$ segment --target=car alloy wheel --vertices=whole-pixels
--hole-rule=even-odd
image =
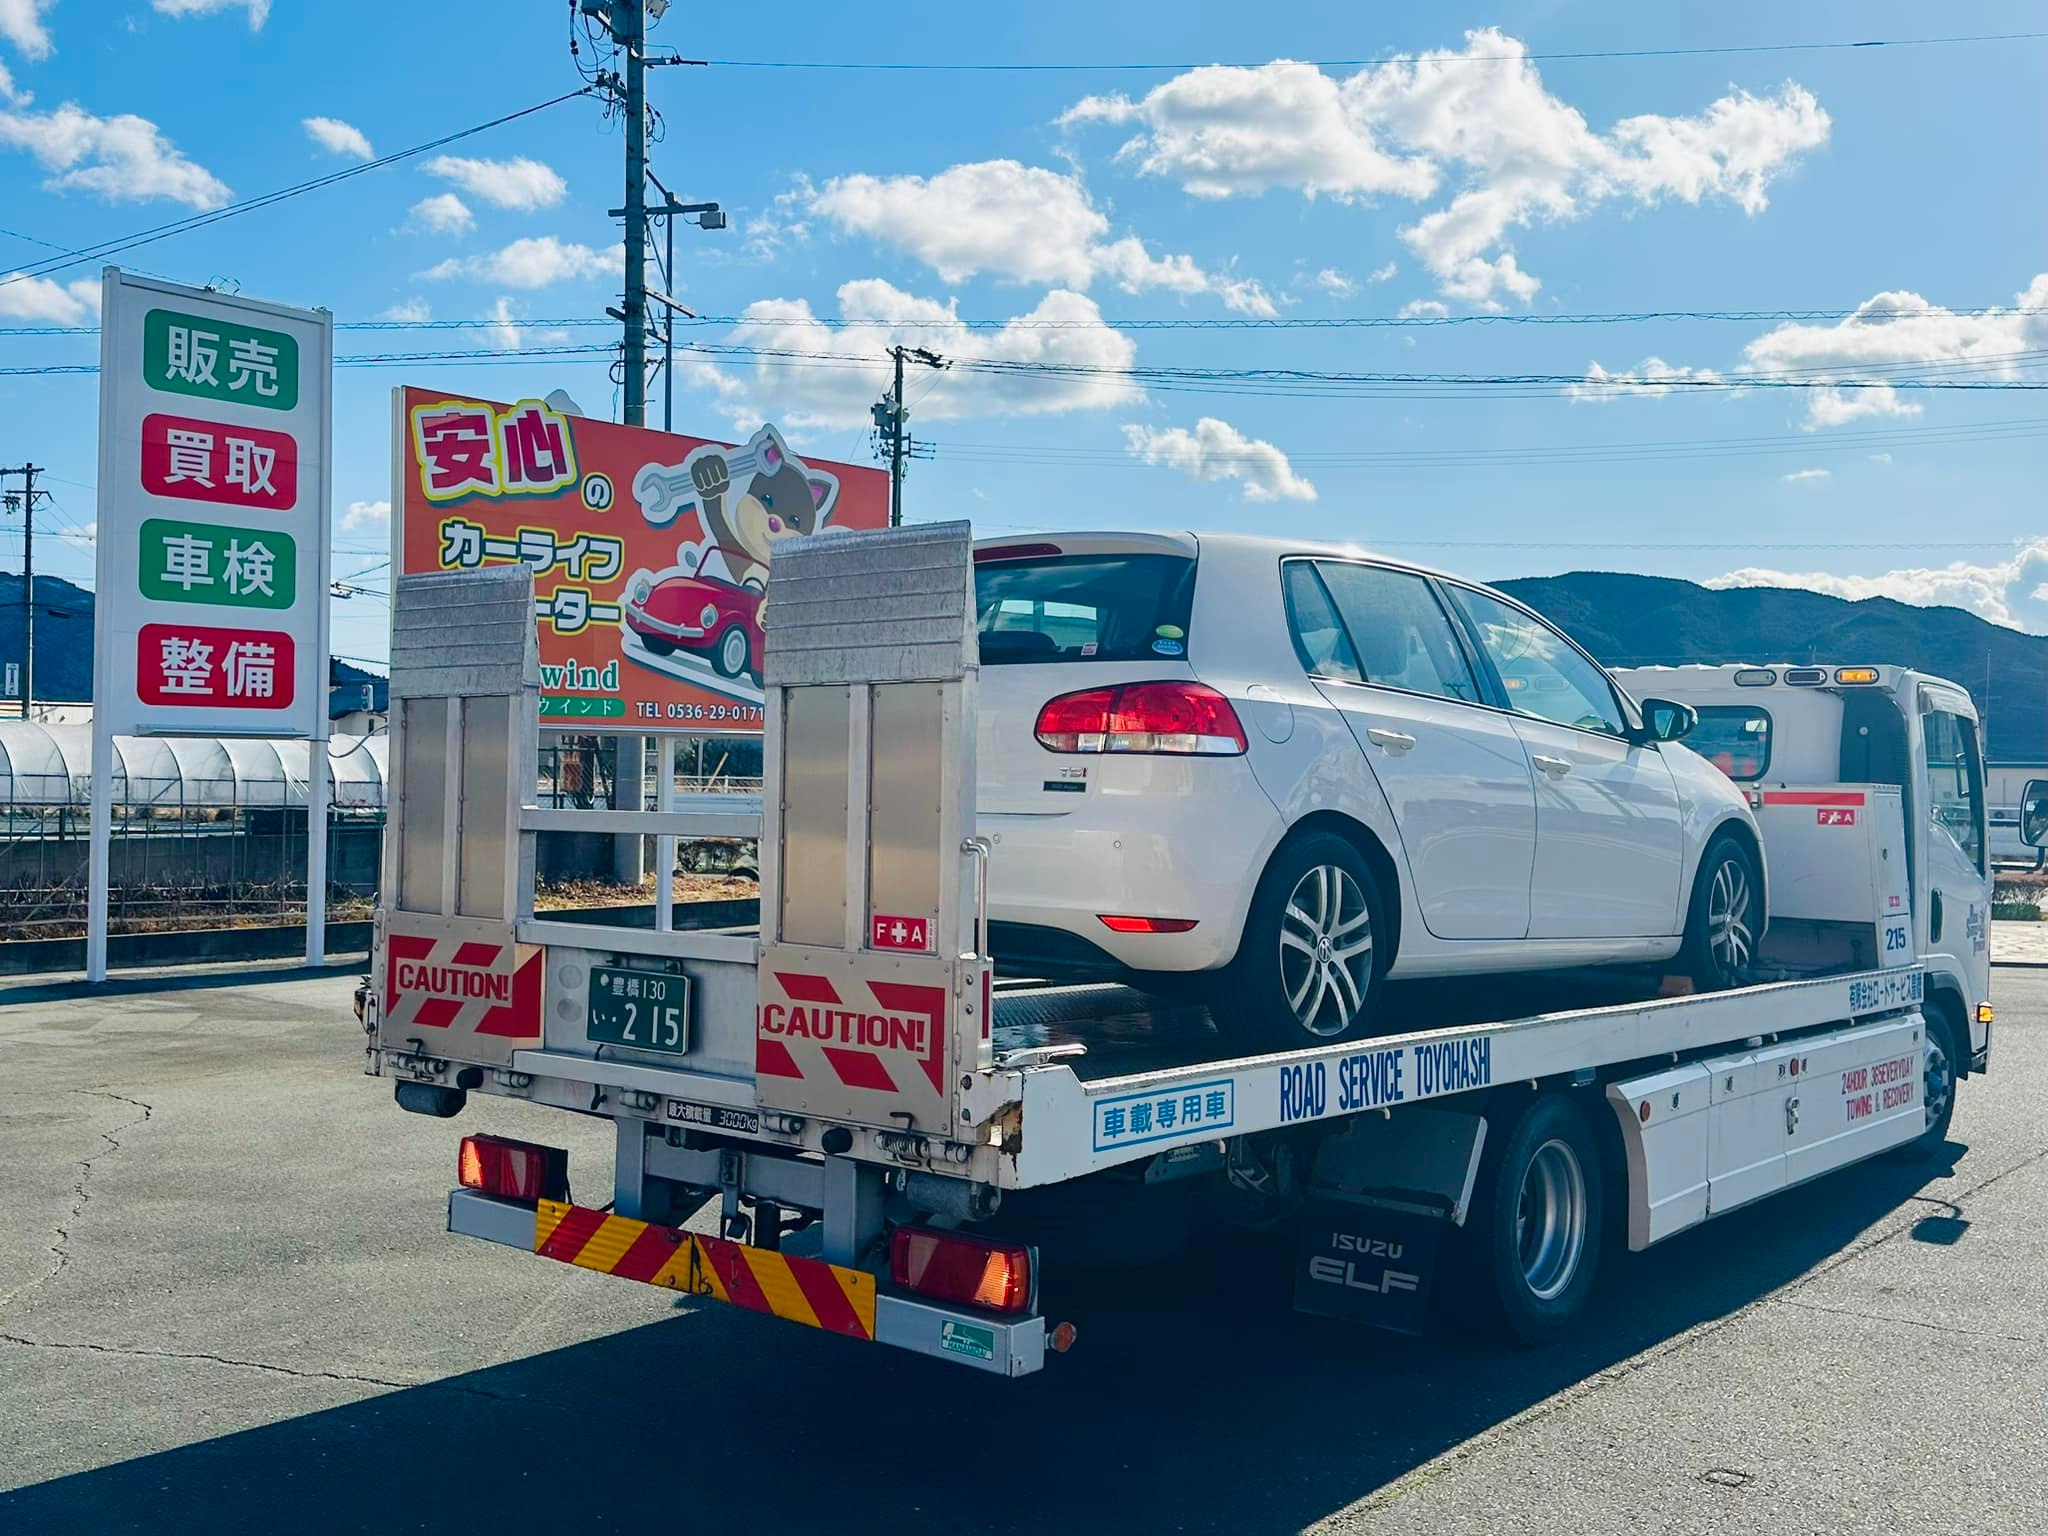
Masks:
[[[1370,989],[1374,962],[1371,912],[1362,888],[1349,871],[1334,865],[1319,865],[1302,874],[1283,908],[1279,936],[1281,979],[1287,1004],[1303,1030],[1317,1037],[1337,1037],[1350,1028]]]
[[[1714,961],[1727,976],[1739,976],[1751,961],[1754,949],[1754,935],[1751,923],[1752,894],[1746,866],[1738,856],[1724,857],[1714,872],[1708,896],[1707,923],[1708,940]]]

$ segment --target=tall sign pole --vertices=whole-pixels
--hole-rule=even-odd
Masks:
[[[87,979],[105,979],[116,737],[141,735],[288,738],[307,743],[307,958],[324,960],[329,643],[332,315],[140,278],[108,267],[103,278],[89,912]]]

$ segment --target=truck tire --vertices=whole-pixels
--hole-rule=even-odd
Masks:
[[[1493,1113],[1473,1204],[1466,1221],[1467,1254],[1483,1317],[1495,1333],[1530,1347],[1551,1341],[1574,1324],[1592,1296],[1603,1240],[1605,1180],[1596,1138],[1576,1100],[1559,1092],[1530,1098],[1518,1112],[1497,1119]]]
[[[1313,832],[1281,845],[1254,893],[1236,956],[1220,979],[1215,1012],[1219,1029],[1249,1051],[1289,1051],[1360,1038],[1374,1029],[1384,967],[1385,905],[1370,867],[1353,843],[1330,832]]]
[[[1962,1057],[1954,1011],[1941,1002],[1930,1000],[1924,1011],[1923,1094],[1927,1117],[1925,1129],[1914,1141],[1905,1144],[1904,1150],[1917,1160],[1936,1157],[1946,1144],[1956,1105]]]
[[[1725,835],[1715,838],[1700,861],[1685,931],[1682,965],[1698,991],[1720,991],[1743,985],[1753,967],[1762,916],[1762,890],[1753,856],[1735,836]]]

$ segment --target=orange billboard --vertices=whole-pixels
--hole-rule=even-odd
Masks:
[[[758,731],[768,571],[782,539],[887,526],[889,478],[878,468],[800,457],[773,425],[737,445],[589,419],[533,399],[503,404],[406,387],[394,392],[394,540],[399,571],[409,575],[523,561],[535,570],[543,723],[591,731]]]

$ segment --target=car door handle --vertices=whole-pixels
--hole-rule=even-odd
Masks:
[[[1412,735],[1384,728],[1370,728],[1367,733],[1368,740],[1393,755],[1405,754],[1416,745],[1416,738]]]
[[[1539,754],[1531,754],[1531,762],[1542,771],[1554,779],[1562,777],[1570,771],[1572,765],[1568,760],[1558,757]]]

